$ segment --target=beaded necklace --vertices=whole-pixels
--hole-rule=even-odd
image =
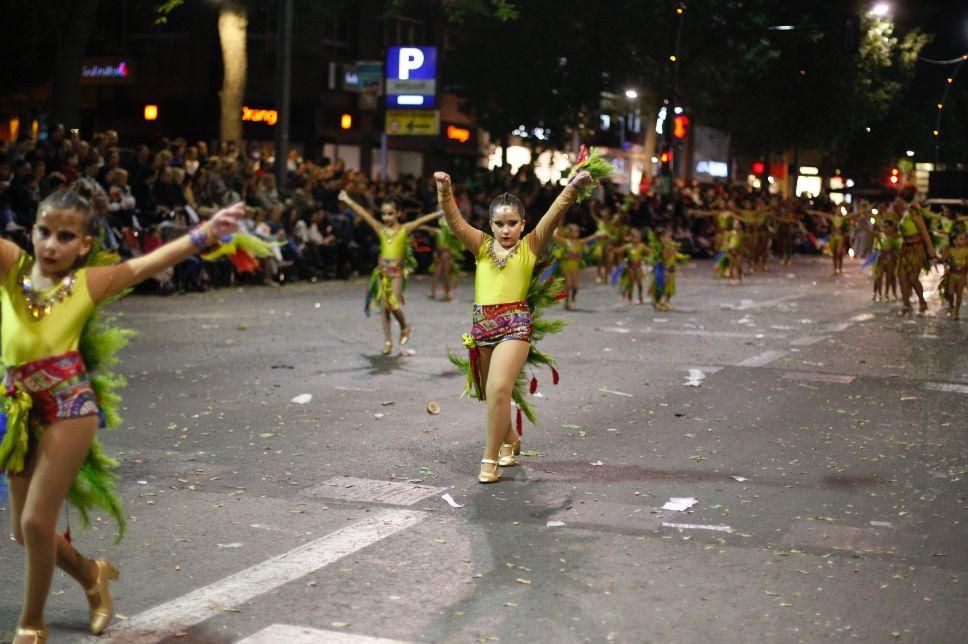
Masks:
[[[64,301],[72,294],[76,282],[75,271],[71,272],[62,279],[52,294],[48,296],[44,296],[34,290],[29,272],[33,263],[29,263],[24,266],[23,273],[19,280],[22,293],[24,297],[26,310],[32,320],[37,321],[50,314],[55,304]]]
[[[516,253],[520,245],[521,241],[520,238],[510,250],[502,256],[498,256],[494,248],[496,240],[492,237],[488,249],[488,254],[491,260],[499,269],[503,269],[507,263]]]

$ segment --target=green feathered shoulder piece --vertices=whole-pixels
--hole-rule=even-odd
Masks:
[[[107,314],[105,306],[126,296],[131,291],[125,291],[98,304],[86,322],[80,337],[79,347],[106,429],[116,429],[121,423],[120,409],[122,400],[119,392],[127,383],[124,377],[115,371],[119,353],[127,344],[134,331],[118,325],[115,318]],[[77,509],[83,528],[91,525],[90,514],[96,507],[106,511],[118,524],[117,542],[123,537],[126,527],[125,517],[116,488],[118,462],[103,451],[99,442],[96,438],[68,494],[67,501]],[[122,259],[117,254],[103,250],[98,239],[86,263],[87,267],[106,266],[116,264]]]
[[[572,168],[568,176],[568,180],[581,171],[589,172],[595,182],[579,189],[579,193],[576,202],[580,203],[592,195],[597,182],[611,178],[615,171],[614,165],[605,159],[601,153],[596,150],[590,150],[587,146],[581,145],[577,162]]]

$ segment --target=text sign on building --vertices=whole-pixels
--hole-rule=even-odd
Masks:
[[[437,52],[435,47],[408,47],[403,46],[387,48],[386,83],[387,105],[391,107],[399,107],[409,109],[429,109],[435,107],[436,95]]]
[[[386,113],[385,132],[389,135],[414,136],[437,136],[440,132],[440,112],[436,110],[396,110],[388,109]]]
[[[131,62],[125,59],[101,57],[97,58],[85,58],[82,64],[81,73],[81,84],[110,84],[127,83],[133,81],[133,66]]]

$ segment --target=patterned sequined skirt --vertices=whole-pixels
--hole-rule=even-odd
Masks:
[[[42,428],[63,420],[99,415],[100,411],[80,353],[75,351],[7,368],[4,380],[5,388],[10,389],[15,383],[31,396],[32,404],[27,422],[33,428]]]
[[[473,305],[473,325],[471,334],[477,346],[493,346],[507,340],[518,340],[530,342],[532,334],[532,311],[525,300],[492,305]]]

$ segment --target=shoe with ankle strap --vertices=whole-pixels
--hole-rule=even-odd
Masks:
[[[517,465],[517,462],[515,457],[521,453],[521,442],[520,440],[513,443],[503,443],[499,450],[499,465],[503,467],[509,467]]]
[[[101,557],[94,560],[98,570],[97,581],[93,587],[85,590],[89,598],[100,598],[97,607],[91,606],[89,616],[90,631],[95,635],[100,635],[107,627],[113,616],[113,604],[109,589],[109,580],[116,580],[119,576],[119,571],[112,563]]]
[[[478,477],[478,481],[483,484],[493,483],[498,481],[500,478],[499,467],[499,462],[491,459],[482,459],[481,462],[482,466]],[[489,472],[485,470],[484,465],[494,465],[493,472]]]
[[[31,644],[45,644],[48,636],[48,630],[46,626],[40,629],[18,627],[15,632],[14,640],[19,637],[33,637]]]

